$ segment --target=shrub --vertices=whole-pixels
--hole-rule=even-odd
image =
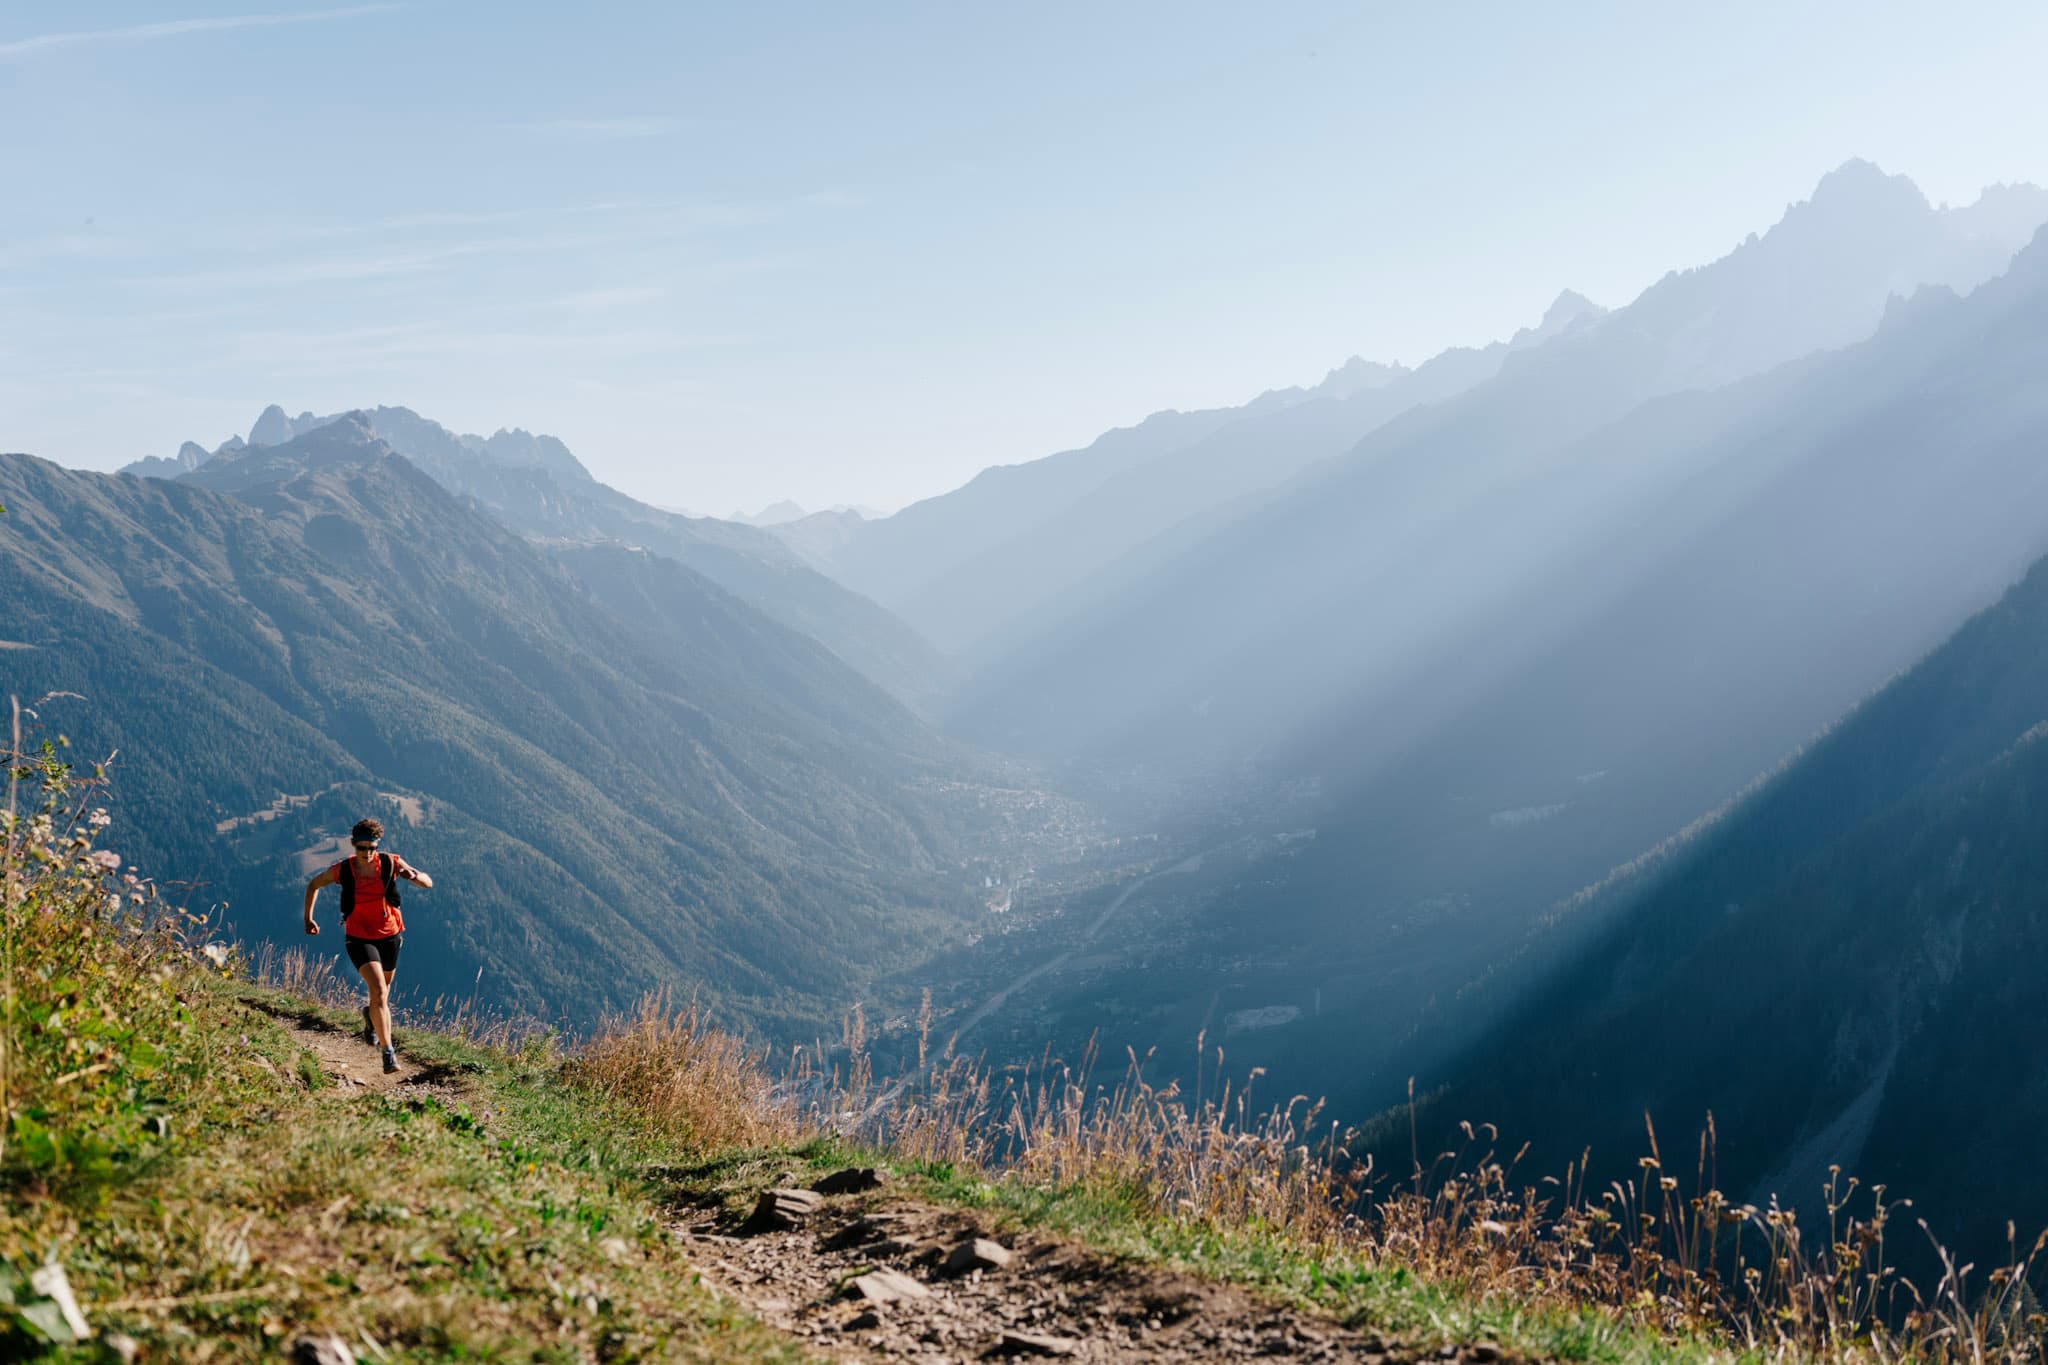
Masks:
[[[215,945],[195,952],[195,920],[159,904],[153,886],[98,843],[109,817],[91,804],[104,773],[79,781],[62,758],[62,741],[47,741],[25,752],[17,703],[8,752],[7,805],[0,817],[5,894],[0,896],[0,1184],[81,1200],[161,1149],[170,1131],[174,1095],[185,1107],[203,1078],[203,1060],[189,1043],[191,1017],[180,992],[193,973],[230,968],[227,951]]]

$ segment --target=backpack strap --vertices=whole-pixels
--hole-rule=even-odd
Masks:
[[[341,860],[338,876],[341,916],[344,922],[354,910],[356,875],[352,857]],[[401,905],[395,857],[379,852],[378,856],[385,903],[394,907]]]

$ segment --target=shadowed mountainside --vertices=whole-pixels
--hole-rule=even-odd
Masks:
[[[1576,905],[1532,944],[1531,957],[1551,967],[1547,981],[1449,1071],[1454,1084],[1429,1106],[1433,1121],[1486,1116],[1555,1167],[1590,1142],[1605,1174],[1622,1174],[1648,1111],[1666,1136],[1688,1136],[1714,1114],[1723,1182],[1759,1202],[1771,1193],[1810,1212],[1830,1162],[1906,1195],[1965,1258],[2002,1257],[2007,1217],[2026,1230],[2048,1222],[2048,1188],[2031,1153],[2048,1116],[2048,1093],[2026,1048],[2048,1006],[2038,964],[2048,952],[2048,746],[2048,561],[1936,651],[1844,719],[1779,776],[1692,839]]]

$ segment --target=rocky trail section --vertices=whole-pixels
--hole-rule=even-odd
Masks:
[[[974,1212],[930,1206],[893,1194],[869,1172],[837,1172],[808,1189],[769,1190],[743,1219],[695,1211],[674,1229],[707,1285],[827,1359],[848,1362],[945,1362],[1006,1359],[1168,1363],[1261,1360],[1315,1362],[1505,1362],[1518,1359],[1485,1342],[1426,1350],[1180,1272],[1106,1256],[1062,1239],[1029,1231],[998,1234]]]

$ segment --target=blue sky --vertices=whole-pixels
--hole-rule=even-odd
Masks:
[[[1406,361],[1512,333],[1566,286],[1620,304],[1666,270],[1719,256],[1851,155],[1912,176],[1934,200],[1966,201],[1993,180],[2048,180],[2048,110],[2032,68],[2048,45],[2048,8],[2035,4],[1524,4],[535,5],[424,0],[318,7],[0,3],[0,445],[98,469],[244,430],[264,403],[321,410],[400,402],[466,431],[516,425],[560,434],[601,477],[657,502],[722,513],[776,499],[897,505],[1166,408],[1238,402],[1267,387],[1311,381],[1350,354]]]

